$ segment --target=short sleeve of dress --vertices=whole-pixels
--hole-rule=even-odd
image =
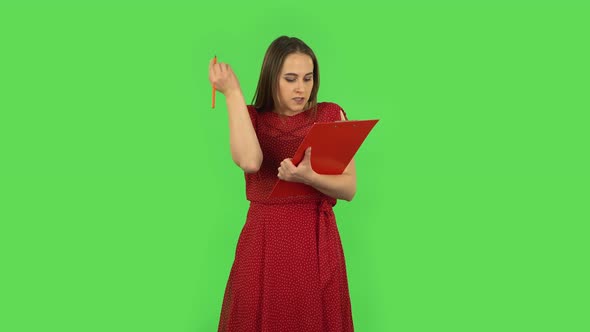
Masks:
[[[348,120],[346,113],[341,106],[335,103],[329,102],[324,102],[318,105],[319,110],[320,108],[322,115],[323,113],[325,117],[325,121],[331,122],[336,121],[341,121],[342,119],[341,112],[343,113],[346,120]]]
[[[349,120],[346,113],[343,109],[343,108],[340,107],[340,110],[344,116],[345,120],[349,121],[347,120]]]
[[[247,105],[247,109],[251,120],[255,131],[257,131],[257,119],[258,113],[256,109],[255,109],[253,105]]]

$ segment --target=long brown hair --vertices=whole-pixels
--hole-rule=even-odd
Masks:
[[[295,53],[301,53],[310,56],[313,62],[314,69],[313,72],[313,86],[306,109],[311,109],[314,116],[317,112],[317,95],[319,88],[319,70],[317,58],[311,48],[301,40],[295,37],[281,36],[273,41],[268,48],[265,55],[256,91],[252,102],[255,108],[259,111],[272,111],[277,103],[278,89],[278,77],[282,68],[285,58],[289,55]]]

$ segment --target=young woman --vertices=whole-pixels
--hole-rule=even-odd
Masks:
[[[296,167],[290,159],[313,123],[346,120],[345,112],[335,103],[318,103],[319,75],[318,61],[313,51],[299,38],[282,36],[272,42],[265,55],[253,105],[246,105],[238,80],[227,63],[210,63],[209,80],[226,98],[229,123],[232,160],[245,172],[247,198],[250,202],[247,218],[238,241],[234,261],[226,288],[218,330],[226,332],[250,332],[259,331],[280,332],[353,331],[353,325],[344,255],[332,207],[336,204],[337,199],[352,200],[356,191],[356,178],[354,162],[350,163],[342,175],[323,175],[315,172],[310,161],[313,153],[311,148],[306,151],[304,159]],[[307,184],[318,190],[315,195],[284,198],[268,198],[277,179]]]

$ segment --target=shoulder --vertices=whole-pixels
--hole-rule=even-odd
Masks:
[[[256,130],[258,116],[258,112],[254,105],[246,105],[247,109],[249,115],[253,125]]]
[[[318,112],[319,116],[327,121],[340,121],[342,118],[342,113],[346,119],[346,114],[343,109],[339,104],[332,102],[322,102],[318,104]]]
[[[336,103],[332,102],[321,102],[317,104],[318,106],[318,111],[331,112],[329,111],[336,112],[334,111],[339,111],[342,109],[341,106]]]
[[[257,111],[255,107],[253,106],[255,105],[246,105],[247,108],[249,113],[256,113]]]

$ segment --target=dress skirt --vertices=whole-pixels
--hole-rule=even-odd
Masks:
[[[218,329],[221,332],[339,332],[353,331],[353,326],[345,262],[342,246],[332,207],[334,203],[327,200],[307,202],[273,204],[258,202],[251,202],[246,221],[238,240],[234,260],[225,291]]]

